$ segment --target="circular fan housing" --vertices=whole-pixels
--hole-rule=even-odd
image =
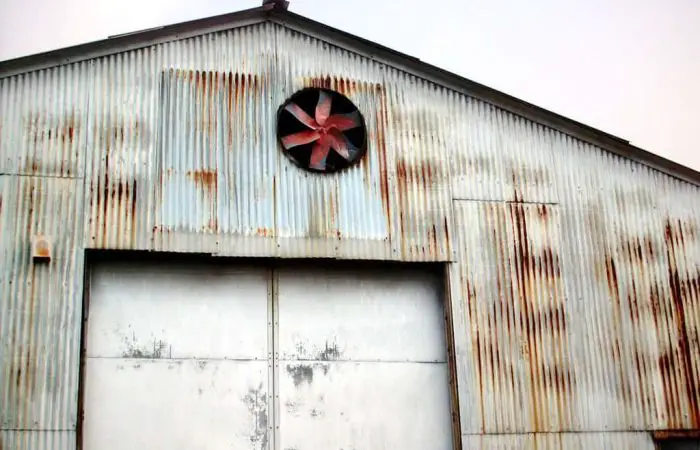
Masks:
[[[277,121],[277,135],[286,155],[300,167],[311,171],[326,173],[342,170],[358,162],[366,151],[367,134],[365,121],[358,109],[349,99],[337,92],[318,88],[307,88],[293,94],[279,109]]]

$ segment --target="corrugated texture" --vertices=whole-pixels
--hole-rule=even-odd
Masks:
[[[153,217],[154,182],[157,178],[156,159],[158,80],[155,74],[158,69],[157,52],[151,48],[115,55],[93,61],[89,126],[85,197],[86,210],[85,239],[89,248],[149,249]]]
[[[440,137],[449,119],[446,90],[393,72],[388,77],[383,66],[326,43],[268,23],[194,38],[97,59],[91,69],[87,175],[85,201],[88,208],[86,239],[90,248],[115,249],[149,249],[245,256],[331,257],[363,259],[449,260],[449,174],[446,139]],[[277,144],[274,128],[278,104],[298,90],[308,86],[335,88],[355,102],[364,114],[368,129],[368,152],[360,165],[328,177],[303,171],[286,158]]]
[[[274,34],[269,24],[171,44],[166,51],[166,64],[172,68],[163,75],[164,87],[162,92],[163,118],[159,196],[157,204],[159,218],[155,235],[157,249],[244,255],[271,255],[274,251],[274,186],[276,147],[274,135],[275,111],[271,103],[272,73]]]
[[[450,127],[443,130],[447,141],[451,160],[452,194],[454,198],[470,200],[504,200],[504,185],[507,181],[504,162],[504,152],[499,128],[501,115],[494,106],[453,92],[450,96],[450,117],[454,118]]]
[[[3,207],[14,214],[4,219],[1,266],[3,273],[2,291],[0,295],[2,308],[0,335],[3,356],[0,371],[0,414],[3,429],[42,430],[73,430],[76,422],[80,324],[81,320],[83,244],[79,230],[82,225],[82,213],[78,181],[65,179],[25,177],[3,177]],[[35,263],[30,258],[30,239],[37,234],[45,234],[53,244],[51,263]]]
[[[76,447],[76,433],[73,431],[0,431],[0,449],[7,450],[31,450],[40,449],[63,450],[74,450]]]
[[[654,450],[655,446],[648,433],[634,433],[626,432],[610,433],[600,432],[598,433],[548,433],[526,434],[490,435],[475,435],[463,436],[463,442],[462,449],[467,450]]]
[[[0,173],[69,177],[82,177],[85,154],[85,137],[87,133],[87,90],[89,63],[75,64],[34,72],[0,80]]]
[[[439,261],[451,260],[457,246],[461,256],[450,272],[463,434],[550,431],[609,431],[700,427],[700,215],[697,207],[700,189],[475,100],[278,25],[265,24],[163,44],[82,63],[0,79],[0,172],[22,176],[0,177],[2,363],[0,397],[4,429],[72,430],[76,419],[79,327],[84,248],[162,250],[241,256],[323,257]],[[368,126],[368,154],[358,166],[323,177],[297,169],[281,152],[274,137],[275,109],[292,93],[305,86],[328,87],[342,92],[360,107]],[[54,244],[54,260],[47,266],[29,262],[29,241],[35,230],[47,233]],[[12,435],[27,443],[36,435]]]
[[[386,74],[389,93],[389,105],[388,109],[389,125],[388,138],[391,143],[395,164],[395,191],[392,191],[393,202],[398,209],[397,218],[393,225],[393,234],[399,242],[400,259],[409,261],[418,260],[450,260],[451,256],[449,235],[450,211],[450,172],[448,150],[449,129],[454,125],[449,123],[450,113],[447,90],[443,88],[392,69]]]
[[[455,230],[459,235],[460,263],[453,271],[453,289],[458,291],[457,347],[463,433],[695,428],[700,424],[699,344],[700,244],[697,240],[698,212],[691,205],[696,204],[700,190],[569,137],[527,124],[504,113],[496,114],[495,122],[510,125],[501,128],[500,140],[522,144],[504,147],[503,161],[518,161],[512,167],[548,169],[535,176],[536,171],[504,183],[503,197],[455,202]],[[470,407],[480,404],[477,416]]]
[[[398,214],[392,207],[392,197],[395,191],[393,176],[395,168],[387,141],[387,98],[383,66],[318,40],[278,27],[279,60],[276,104],[280,104],[294,92],[309,86],[333,89],[343,94],[356,104],[364,117],[368,128],[368,151],[360,164],[340,173],[329,175],[314,174],[300,170],[282,154],[278,152],[277,210],[276,215],[281,256],[324,256],[367,259],[398,259],[398,236],[392,234],[392,224]]]
[[[564,302],[559,250],[559,214],[555,206],[494,202],[456,202],[456,223],[460,224],[460,259],[459,288],[464,295],[465,304],[460,306],[467,318],[463,325],[470,335],[467,341],[458,340],[457,347],[460,363],[462,385],[474,383],[469,396],[463,399],[461,414],[464,432],[498,432],[564,430],[573,428],[576,378],[569,352],[569,334],[568,323],[572,320]],[[479,414],[473,413],[477,404]]]
[[[466,200],[500,200],[551,203],[558,201],[559,189],[560,159],[567,156],[554,147],[554,140],[560,133],[522,118],[499,110],[481,101],[457,95],[451,102],[451,116],[459,118],[444,135],[451,136],[454,146],[450,154],[452,165],[452,193],[454,198]]]

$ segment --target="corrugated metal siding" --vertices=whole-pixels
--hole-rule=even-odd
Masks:
[[[451,260],[449,232],[451,202],[450,195],[450,170],[446,132],[449,128],[450,111],[447,90],[393,69],[388,71],[386,84],[389,92],[389,105],[388,109],[389,123],[388,137],[395,163],[395,191],[391,192],[398,209],[398,218],[394,224],[393,235],[400,239],[399,253],[402,260]]]
[[[450,115],[459,118],[445,134],[456,142],[450,154],[452,165],[452,194],[455,199],[496,201],[500,200],[551,203],[557,202],[559,190],[560,159],[566,157],[554,147],[555,137],[560,134],[543,126],[502,111],[481,101],[457,95],[453,100]]]
[[[692,206],[700,194],[698,188],[676,181],[640,165],[554,132],[519,124],[529,138],[508,137],[524,144],[505,148],[504,161],[518,161],[517,167],[556,167],[544,178],[537,169],[505,185],[504,197],[455,202],[455,231],[460,237],[460,262],[453,271],[453,289],[458,289],[460,302],[454,306],[464,317],[454,323],[467,338],[457,338],[463,433],[695,428],[700,425],[698,362],[700,251],[697,239],[698,213]],[[542,142],[542,155],[533,150],[518,152],[529,142]],[[496,123],[508,123],[510,116],[502,112]],[[480,404],[479,414],[475,416],[469,405]]]
[[[274,253],[274,186],[276,146],[273,129],[275,111],[271,105],[273,80],[274,34],[270,25],[246,28],[169,45],[165,64],[173,68],[165,74],[162,100],[163,110],[163,132],[158,206],[159,216],[155,237],[157,249],[244,255],[270,255]]]
[[[280,27],[276,30],[279,53],[278,79],[275,104],[279,104],[296,91],[309,86],[329,88],[339,91],[355,103],[363,114],[368,128],[368,151],[360,164],[340,173],[326,176],[301,171],[287,158],[278,151],[277,211],[276,215],[279,234],[280,254],[286,256],[325,256],[368,259],[398,259],[396,236],[392,232],[392,225],[396,211],[392,211],[393,171],[392,156],[387,144],[387,100],[383,66],[313,38]]]
[[[461,403],[464,432],[514,432],[574,429],[576,376],[569,350],[571,316],[564,300],[559,249],[559,212],[555,206],[497,202],[459,202],[455,204],[456,222],[460,228],[460,259],[459,290],[466,295],[463,305],[459,305],[467,318],[463,326],[469,334],[469,340],[457,342],[457,354],[469,360],[461,360],[462,385],[475,383]],[[479,414],[473,413],[477,404]]]
[[[526,434],[486,435],[473,435],[463,437],[462,449],[467,450],[607,450],[654,450],[655,446],[648,433],[637,433],[620,432],[616,433],[548,433]]]
[[[84,196],[86,207],[85,240],[89,248],[149,249],[153,217],[153,180],[158,178],[154,167],[156,163],[157,111],[156,104],[158,93],[157,80],[151,75],[159,65],[154,59],[158,56],[156,50],[148,48],[92,61],[92,81],[88,87],[90,91],[90,106],[87,165]]]
[[[0,449],[9,450],[31,450],[40,449],[63,450],[72,450],[76,449],[76,433],[72,431],[3,431],[0,431]]]
[[[3,235],[1,268],[3,272],[1,325],[2,363],[0,370],[0,409],[3,429],[28,430],[74,430],[76,422],[79,350],[82,296],[82,271],[83,255],[80,229],[82,213],[79,182],[65,178],[3,177],[3,208],[13,212],[11,218],[6,216]],[[30,260],[30,239],[37,234],[48,236],[53,244],[53,257],[49,264],[35,263]]]
[[[453,92],[450,96],[451,109],[450,115],[453,119],[453,125],[445,130],[446,138],[451,145],[450,151],[452,180],[452,194],[454,198],[470,200],[503,200],[506,180],[504,154],[498,121],[500,117],[496,108],[488,104]]]
[[[34,72],[0,80],[0,173],[68,177],[82,177],[85,154],[85,137],[87,133],[87,91],[84,86],[89,82],[88,62]]]

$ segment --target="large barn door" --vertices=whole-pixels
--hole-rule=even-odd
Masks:
[[[450,450],[452,436],[442,297],[439,277],[420,270],[369,270],[326,268],[243,269],[209,265],[147,265],[129,263],[97,266],[91,273],[84,384],[83,450],[152,449],[186,450],[203,449],[295,450],[392,448]]]

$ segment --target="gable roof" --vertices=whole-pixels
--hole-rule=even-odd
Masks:
[[[455,74],[379,44],[337,29],[278,7],[273,3],[261,7],[118,35],[102,40],[0,62],[0,79],[14,75],[95,58],[204,34],[270,21],[313,36],[427,80],[489,103],[515,114],[603,148],[614,153],[646,165],[679,179],[700,186],[700,172],[632,145],[628,141]]]

